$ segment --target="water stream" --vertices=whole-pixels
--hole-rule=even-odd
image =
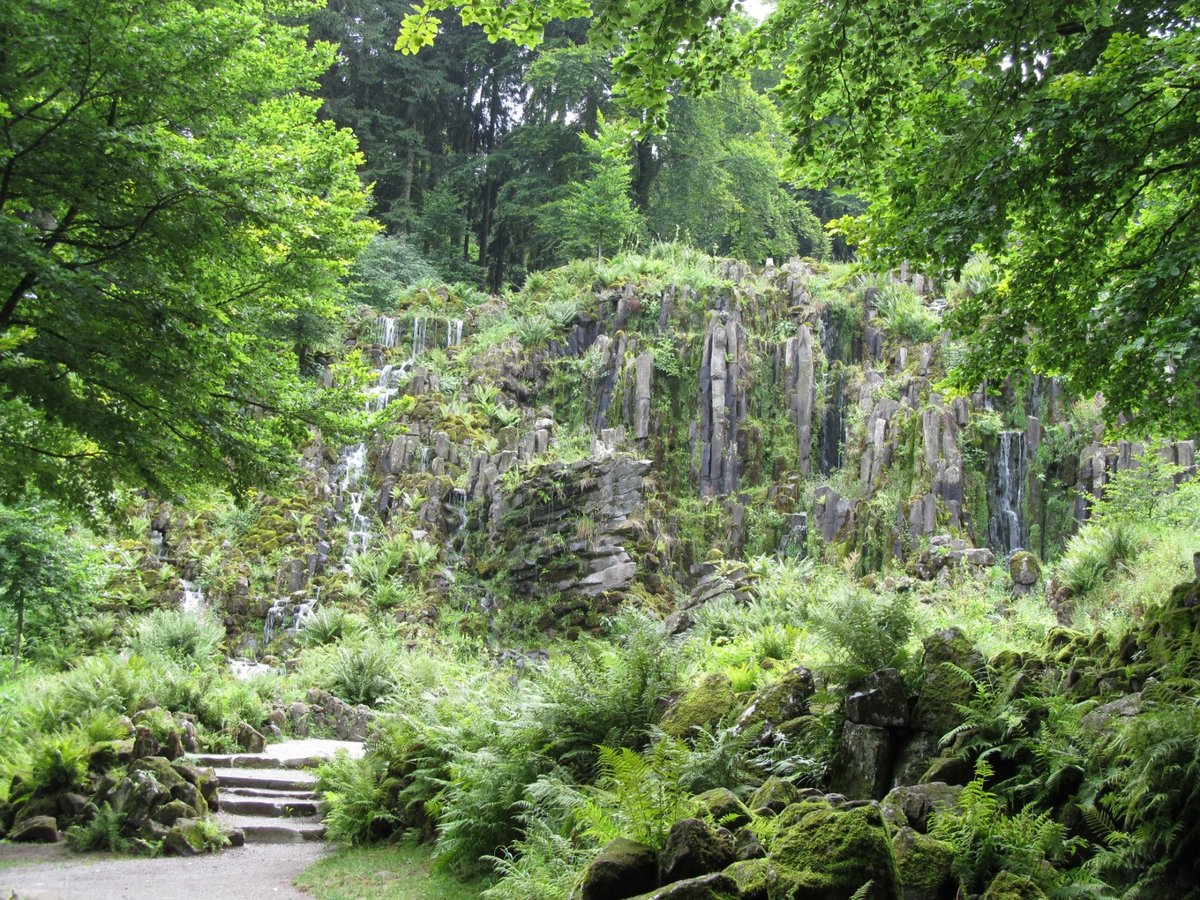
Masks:
[[[1024,431],[1002,431],[998,437],[998,448],[995,460],[993,483],[990,492],[988,539],[989,546],[998,553],[1008,554],[1027,545],[1028,539],[1027,528],[1022,510],[1022,505],[1027,468],[1025,437]]]

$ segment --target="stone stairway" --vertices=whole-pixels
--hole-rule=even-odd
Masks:
[[[304,739],[269,745],[261,753],[217,754],[195,754],[190,758],[195,764],[212,768],[218,782],[217,822],[228,832],[240,831],[246,843],[292,843],[324,839],[325,828],[321,821],[321,804],[316,792],[316,777],[313,771],[319,764],[341,750],[356,758],[363,754],[362,742]]]

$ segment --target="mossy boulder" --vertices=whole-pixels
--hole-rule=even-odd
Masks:
[[[667,884],[721,871],[735,860],[733,841],[727,832],[714,830],[701,819],[689,818],[678,821],[672,825],[658,860],[659,884]]]
[[[769,858],[772,864],[768,876],[768,891],[772,900],[844,900],[871,883],[865,895],[868,900],[901,900],[900,884],[896,861],[885,825],[877,807],[871,805],[838,810],[824,801],[809,800],[790,807],[780,815],[781,827],[771,845]]]
[[[626,838],[618,837],[604,846],[586,868],[578,887],[572,896],[577,900],[622,900],[653,888],[657,883],[657,860],[652,848]]]
[[[157,807],[151,815],[153,820],[168,827],[173,826],[179,819],[191,819],[196,818],[198,812],[195,808],[180,800],[172,800]]]
[[[794,785],[776,776],[771,776],[753,793],[748,804],[751,809],[757,811],[765,809],[775,813],[779,813],[800,799],[799,793]]]
[[[957,707],[969,703],[973,696],[972,684],[958,671],[973,672],[982,662],[982,657],[964,633],[956,628],[948,628],[930,636],[924,640],[923,679],[916,711],[916,726],[919,730],[939,736],[948,733],[962,722],[963,717]]]
[[[1006,871],[997,875],[990,884],[982,896],[982,900],[1045,900],[1046,895],[1036,883],[1027,877]]]
[[[1032,552],[1020,550],[1012,554],[1008,564],[1009,574],[1015,587],[1019,589],[1027,589],[1037,584],[1041,576],[1041,568],[1036,556]]]
[[[163,846],[166,853],[181,856],[193,856],[216,851],[226,839],[200,819],[188,819],[184,818],[176,821],[164,838]],[[220,840],[214,841],[214,832]]]
[[[766,858],[757,858],[735,862],[724,870],[724,874],[730,877],[737,885],[741,900],[768,900],[768,875],[772,864]]]
[[[930,814],[954,807],[962,791],[962,787],[941,782],[934,782],[919,785],[899,786],[890,791],[881,804],[881,814],[895,833],[909,826],[922,834],[928,830]]]
[[[131,773],[145,772],[153,776],[159,785],[169,790],[186,783],[185,778],[172,766],[172,762],[161,756],[151,756],[138,759],[134,761],[130,768]]]
[[[888,730],[878,727],[845,722],[830,787],[851,799],[881,799],[887,792],[890,782],[892,755],[892,739]]]
[[[748,824],[750,820],[750,811],[742,801],[730,790],[726,788],[716,788],[702,793],[695,798],[712,816],[716,823],[732,830]]]
[[[902,827],[894,836],[892,844],[897,863],[904,900],[953,900],[956,892],[956,886],[951,867],[954,855],[951,845],[908,827]]]
[[[811,671],[803,667],[796,667],[785,673],[782,677],[760,689],[753,697],[738,720],[737,726],[740,731],[755,727],[762,727],[765,736],[772,728],[807,715],[808,711],[808,700],[813,696],[815,689]]]
[[[635,900],[740,900],[738,886],[734,879],[723,873],[714,873],[673,883],[635,898]]]
[[[8,839],[15,842],[25,842],[48,843],[58,842],[61,838],[56,819],[52,816],[42,815],[33,815],[21,819],[15,822],[8,834]]]
[[[723,673],[710,673],[703,678],[700,683],[687,690],[666,713],[660,725],[665,733],[678,738],[686,738],[695,727],[711,726],[720,723],[735,707],[737,703],[730,679]]]

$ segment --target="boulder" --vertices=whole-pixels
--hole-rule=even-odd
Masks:
[[[1040,580],[1041,574],[1040,565],[1035,555],[1028,551],[1021,550],[1016,552],[1010,557],[1008,565],[1009,573],[1015,587],[1026,589],[1033,587]]]
[[[178,819],[164,838],[164,850],[168,855],[189,856],[195,856],[215,850],[201,819]]]
[[[706,875],[672,883],[664,887],[639,896],[636,900],[739,900],[739,889],[736,880],[723,873],[713,873]]]
[[[581,882],[572,897],[576,900],[624,900],[654,887],[657,882],[657,863],[654,852],[650,847],[619,836],[604,846],[584,871]]]
[[[954,900],[957,888],[951,868],[954,856],[953,847],[949,844],[917,831],[909,827],[902,827],[893,838],[892,845],[896,859],[904,900]]]
[[[730,829],[740,828],[750,822],[750,811],[733,792],[726,788],[716,788],[698,795],[695,799],[709,811],[717,824]]]
[[[1028,878],[1011,872],[1006,871],[998,874],[990,884],[982,896],[982,900],[1045,900],[1046,895],[1037,884]]]
[[[663,717],[660,725],[666,733],[679,738],[688,736],[694,727],[716,725],[734,709],[736,702],[730,680],[724,673],[710,673],[703,678],[699,684],[687,690]]]
[[[265,738],[259,731],[247,723],[242,722],[235,727],[233,735],[239,747],[247,753],[262,753],[266,744]]]
[[[900,883],[894,855],[882,817],[875,806],[862,806],[850,809],[836,809],[824,801],[808,800],[790,807],[780,817],[783,826],[769,847],[772,866],[768,876],[768,889],[771,900],[846,900],[871,882],[864,896],[868,900],[901,900]]]
[[[918,784],[929,768],[931,762],[940,755],[939,737],[926,732],[916,732],[903,739],[895,758],[892,787]]]
[[[678,821],[671,827],[658,861],[659,884],[667,884],[721,871],[735,860],[733,842],[726,834],[718,834],[701,819],[690,818]]]
[[[169,827],[174,825],[179,819],[194,819],[197,815],[197,810],[181,800],[175,799],[157,807],[151,815],[152,820]]]
[[[897,787],[890,791],[881,804],[881,813],[895,832],[909,826],[922,834],[928,831],[930,814],[952,808],[962,791],[962,787],[941,782],[932,782],[923,784]]]
[[[869,674],[845,700],[846,719],[853,723],[886,728],[903,728],[909,725],[909,710],[903,682],[899,672],[892,667]]]
[[[734,842],[735,858],[739,861],[744,861],[766,857],[766,851],[756,834],[749,828],[742,828],[736,833]]]
[[[749,807],[755,811],[766,810],[775,813],[779,813],[799,799],[799,793],[794,785],[776,776],[770,776],[754,793],[749,800]]]
[[[754,696],[738,720],[737,727],[739,731],[760,725],[764,728],[764,739],[773,727],[808,714],[808,701],[815,692],[811,670],[803,667],[797,667],[788,671],[778,680],[760,689]]]
[[[20,842],[53,843],[62,839],[54,817],[43,815],[36,815],[20,819],[14,823],[7,836],[9,841]]]
[[[732,878],[737,885],[740,900],[768,900],[769,896],[767,886],[771,863],[763,857],[737,861],[724,870],[724,874]]]
[[[132,758],[139,759],[145,757],[156,757],[161,755],[161,745],[150,729],[146,727],[139,726],[136,730],[132,750]]]
[[[892,738],[886,729],[873,726],[846,722],[843,727],[842,735],[830,787],[851,799],[881,799],[886,793],[890,784],[892,752]]]
[[[130,767],[130,773],[145,772],[153,776],[159,785],[169,790],[175,787],[186,783],[185,779],[172,765],[170,761],[163,757],[156,756],[137,759]]]
[[[982,658],[965,634],[956,628],[949,628],[927,637],[924,642],[923,680],[916,711],[916,728],[939,738],[961,724],[963,717],[957,706],[968,704],[973,697],[973,686],[956,669],[972,672],[982,663]]]

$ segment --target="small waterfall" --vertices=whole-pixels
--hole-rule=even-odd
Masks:
[[[428,459],[430,452],[429,446],[425,445],[421,449],[421,456],[419,466],[419,472],[424,473],[428,470]]]
[[[1022,508],[1027,467],[1025,436],[1024,431],[1004,431],[999,434],[998,452],[995,461],[995,474],[990,496],[990,512],[988,532],[988,545],[998,553],[1008,554],[1027,545],[1028,539]]]
[[[462,342],[463,328],[463,320],[457,319],[447,319],[447,326],[446,349],[448,349]]]
[[[448,500],[444,505],[448,514],[454,517],[454,524],[450,530],[446,548],[451,556],[457,556],[461,554],[464,535],[468,520],[467,508],[468,496],[465,489],[456,488],[451,490]]]
[[[347,503],[349,515],[345,519],[349,526],[345,556],[347,571],[350,560],[366,551],[370,540],[370,521],[363,513],[365,494],[367,447],[365,443],[361,443],[345,451],[342,464],[343,472],[339,487],[340,491]]]
[[[825,390],[825,403],[821,418],[821,424],[818,443],[820,473],[827,475],[841,467],[844,436],[845,396],[845,374],[839,366],[836,376],[827,376]]]
[[[312,614],[317,600],[316,598],[309,598],[298,602],[288,598],[282,598],[275,601],[268,610],[264,624],[264,643],[268,644],[275,638],[282,635],[295,635]]]
[[[397,331],[397,319],[393,317],[380,316],[375,319],[375,328],[373,336],[377,338],[377,343],[384,348],[391,348],[397,345],[398,332]]]
[[[165,560],[169,559],[169,549],[166,542],[165,533],[157,529],[150,530],[150,541],[155,557],[161,560]]]
[[[229,661],[230,671],[233,677],[237,680],[244,681],[260,675],[274,674],[275,669],[267,664],[235,657]]]
[[[383,366],[380,372],[377,384],[368,389],[368,398],[366,402],[366,412],[381,411],[397,394],[398,390],[394,385],[394,374],[397,367],[393,364],[388,364]]]
[[[185,614],[191,617],[200,617],[206,608],[206,598],[202,590],[194,583],[185,579],[181,579],[181,587],[183,592],[180,607]]]

